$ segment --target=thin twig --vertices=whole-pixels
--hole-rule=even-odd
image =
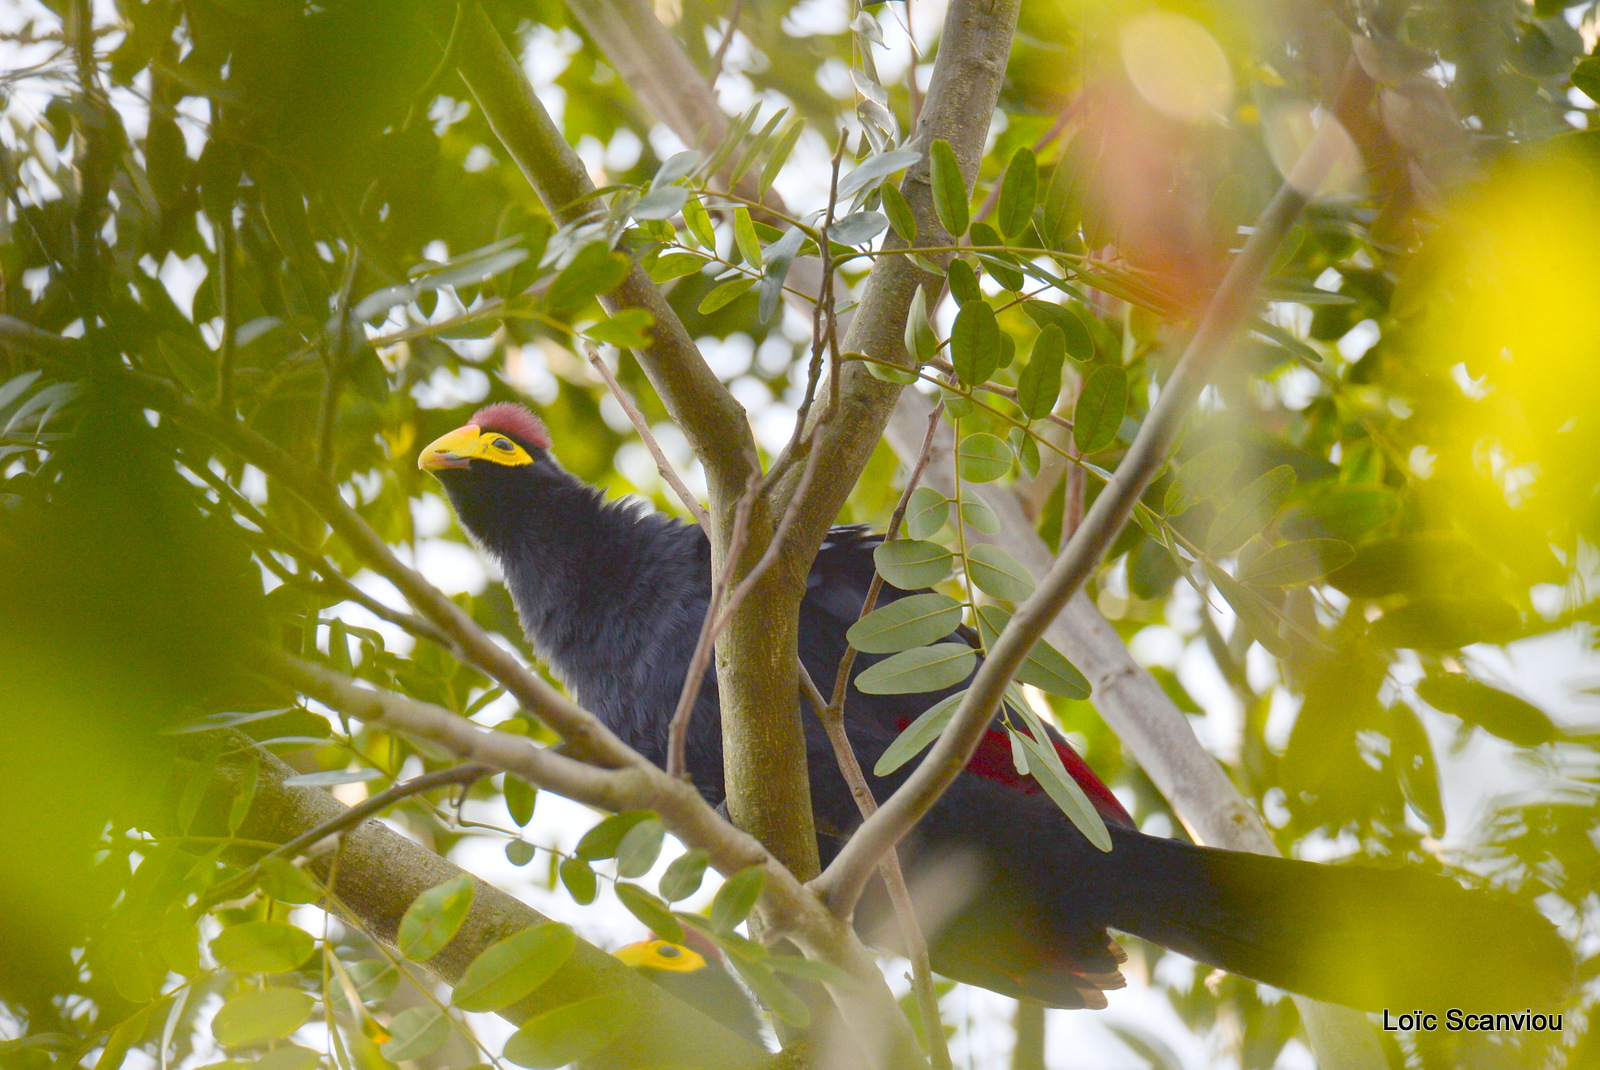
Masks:
[[[762,575],[781,556],[788,533],[798,513],[817,470],[819,457],[813,440],[813,448],[808,457],[807,465],[795,487],[794,493],[762,556],[730,595],[718,621],[716,630],[719,634],[731,621],[734,611],[753,588]]]
[[[707,533],[711,530],[709,516],[704,508],[692,494],[672,467],[642,414],[607,365],[594,345],[585,339],[582,344],[590,363],[606,383],[612,394],[622,408],[654,459],[660,474]]]
[[[708,85],[714,86],[721,73],[726,54],[737,31],[737,25],[745,0],[732,0],[727,17],[727,29],[714,54],[711,59],[707,80]]]
[[[822,375],[824,354],[833,330],[834,272],[831,247],[827,235],[832,223],[837,193],[838,172],[847,143],[847,132],[841,131],[831,163],[830,192],[816,239],[821,259],[821,280],[818,296],[813,304],[812,349],[804,395],[797,410],[794,428],[788,441],[764,479],[763,489],[775,485],[793,464],[803,441],[808,444],[813,440],[805,436],[805,430]],[[835,361],[830,403],[837,406],[837,369]]]
[[[748,533],[749,519],[758,494],[759,481],[753,470],[745,494],[737,504],[726,557],[722,568],[714,580],[697,642],[669,728],[667,773],[674,778],[687,778],[686,748],[689,723],[701,689],[706,668],[709,663],[717,633],[721,606],[731,572],[743,552]]]

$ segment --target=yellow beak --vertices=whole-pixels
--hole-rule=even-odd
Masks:
[[[479,452],[478,445],[481,430],[478,426],[470,424],[449,432],[434,441],[421,451],[418,462],[419,468],[425,471],[464,468],[468,467],[472,457]]]

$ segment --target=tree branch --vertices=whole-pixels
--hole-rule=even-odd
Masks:
[[[718,650],[719,702],[723,720],[725,783],[728,811],[737,825],[751,831],[803,880],[818,870],[803,735],[795,695],[793,652],[797,645],[797,611],[803,584],[785,570],[770,570],[729,626]],[[779,508],[758,497],[750,510],[745,554],[729,555],[738,503],[757,464],[755,444],[743,409],[708,368],[670,306],[636,264],[608,299],[615,304],[646,309],[655,319],[652,345],[637,354],[644,370],[705,467],[710,503],[713,570],[737,582],[756,565],[751,548],[769,544]],[[590,177],[545,111],[482,9],[475,5],[462,31],[460,70],[498,135],[557,220],[566,222],[594,209]],[[641,18],[660,28],[647,9]]]
[[[791,1058],[766,1052],[639,975],[605,952],[580,939],[572,956],[542,987],[499,1014],[516,1025],[562,1005],[606,992],[624,992],[637,1009],[636,1020],[614,1045],[584,1061],[588,1070],[632,1070],[639,1066],[685,1061],[714,1070],[776,1070],[794,1065]],[[463,874],[455,865],[376,821],[365,821],[345,832],[341,851],[312,860],[311,867],[330,888],[335,909],[374,938],[396,950],[400,918],[419,894]],[[236,837],[286,845],[347,822],[353,813],[326,791],[313,788],[285,788],[281,782],[296,772],[269,753],[256,749],[260,772],[251,808]],[[509,935],[552,920],[484,881],[476,880],[473,904],[455,939],[424,965],[438,978],[453,985],[482,950]],[[227,790],[236,794],[239,785],[227,781],[228,763],[218,768]],[[211,810],[227,814],[226,805]]]
[[[711,525],[705,509],[689,490],[672,467],[642,414],[607,365],[594,345],[585,340],[581,343],[590,363],[606,384],[612,395],[627,416],[654,459],[659,472],[703,529],[709,532]]]
[[[875,1065],[890,1068],[925,1066],[907,1021],[899,1011],[874,960],[848,925],[840,921],[753,837],[729,824],[713,811],[690,784],[672,777],[637,755],[626,769],[598,769],[519,736],[483,728],[440,707],[397,694],[363,687],[337,673],[270,648],[259,648],[256,655],[262,671],[353,717],[426,739],[465,760],[516,776],[561,795],[614,812],[629,809],[652,809],[683,843],[707,850],[712,866],[726,876],[760,864],[767,875],[761,901],[762,916],[774,933],[788,937],[808,955],[830,962],[852,975],[851,985],[829,986],[834,1002]]]
[[[691,443],[706,472],[713,513],[729,515],[748,478],[755,444],[743,409],[706,364],[674,311],[636,263],[622,283],[608,296],[610,305],[646,309],[654,318],[651,345],[638,352],[639,360],[667,409]],[[501,142],[559,223],[584,218],[598,207],[588,172],[543,108],[522,71],[479,4],[473,3],[462,28],[458,68]]]
[[[975,179],[1009,55],[1020,0],[955,0],[949,5],[928,93],[917,124],[914,145],[925,153],[923,159],[909,169],[901,188],[916,218],[919,246],[949,246],[952,241],[934,211],[927,151],[935,139],[951,143],[969,189]],[[822,467],[832,477],[809,496],[789,538],[793,553],[809,563],[881,438],[901,388],[872,376],[864,362],[846,363],[835,389],[839,404],[811,414],[812,424],[828,422],[818,445]],[[917,285],[940,286],[940,280],[917,267],[909,255],[880,256],[869,275],[843,343],[844,350],[907,365],[903,338],[906,316]],[[789,500],[791,476],[770,491],[775,500]],[[907,244],[891,230],[884,239],[885,249],[904,248]],[[928,254],[942,264],[949,254]]]
[[[1163,466],[1178,429],[1247,312],[1275,252],[1307,202],[1302,190],[1316,190],[1338,146],[1331,122],[1321,127],[1292,173],[1269,204],[1207,308],[1196,331],[1123,460],[1052,567],[991,648],[949,725],[902,787],[855,833],[817,885],[837,911],[854,904],[882,853],[915,825],[966,766],[1018,667],[1051,622],[1088,577],[1127,520],[1139,496]]]

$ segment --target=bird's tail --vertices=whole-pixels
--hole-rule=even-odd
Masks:
[[[1368,1010],[1549,1011],[1560,1007],[1574,978],[1572,953],[1547,919],[1528,905],[1500,894],[1469,890],[1450,879],[1416,870],[1326,865],[1208,848],[1135,834],[1118,836],[1111,867],[1118,875],[1112,926],[1232,972],[1318,999]]]

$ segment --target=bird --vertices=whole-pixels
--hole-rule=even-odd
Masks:
[[[693,947],[653,937],[626,945],[611,954],[675,996],[754,1043],[763,1044],[759,1022],[749,996],[743,988],[727,971],[715,946],[703,939]]]
[[[1331,865],[1226,850],[1145,834],[1113,793],[1053,728],[1050,741],[1107,826],[1113,849],[1101,852],[1063,815],[1032,776],[1019,772],[998,721],[985,735],[967,767],[900,846],[910,884],[944,893],[923,919],[933,970],[952,979],[1056,1008],[1104,1008],[1128,957],[1110,933],[1132,934],[1217,968],[1305,996],[1362,1009],[1549,1009],[1562,1003],[1574,978],[1572,953],[1549,920],[1525,902],[1414,867]],[[544,423],[518,402],[491,403],[421,451],[418,466],[438,479],[466,535],[500,568],[532,649],[574,698],[649,761],[665,766],[668,730],[711,595],[711,555],[706,533],[632,498],[610,499],[560,466]],[[815,557],[799,612],[799,658],[814,680],[833,680],[874,575],[873,551],[883,538],[860,525],[830,530]],[[923,710],[956,689],[920,695],[867,695],[851,685],[843,712],[847,734],[880,804],[911,774],[915,760],[880,778],[871,771],[884,751]],[[821,724],[800,697],[819,853],[826,865],[862,819]],[[725,801],[715,672],[708,668],[687,735],[687,773],[709,804]],[[884,910],[865,901],[855,920],[867,932]],[[917,593],[883,585],[880,605]],[[851,680],[882,657],[859,655]],[[963,625],[949,641],[977,641]]]

